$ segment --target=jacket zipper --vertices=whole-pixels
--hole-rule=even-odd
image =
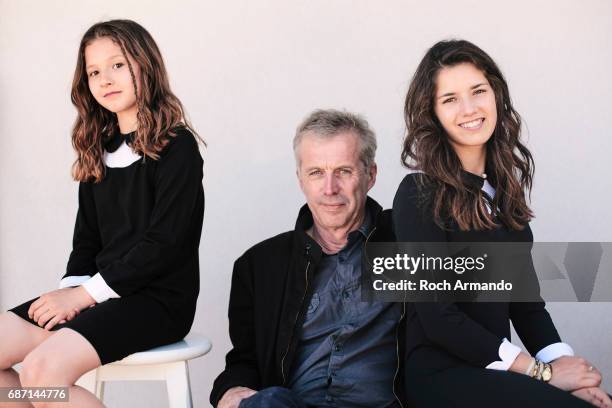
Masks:
[[[281,371],[283,383],[283,386],[286,385],[286,381],[284,369],[284,363],[285,359],[288,354],[297,322],[307,293],[309,284],[308,273],[311,262],[309,259],[305,271],[305,279],[306,283],[305,290],[303,294],[300,309],[296,315],[291,335],[285,352],[281,360]],[[394,396],[399,404],[401,408],[405,408],[397,395],[395,389],[395,382],[400,369],[399,340],[399,325],[403,318],[405,313],[405,303],[402,304],[402,313],[398,322],[398,325],[396,329],[396,347],[397,365],[393,380],[392,388]],[[374,227],[367,237],[364,245],[364,249],[368,241],[375,231],[377,227]],[[309,253],[309,249],[307,245],[306,254],[307,256]]]
[[[284,369],[284,363],[285,359],[288,354],[291,344],[297,323],[302,310],[303,306],[308,290],[309,283],[308,276],[309,268],[312,261],[308,260],[305,271],[305,279],[306,283],[305,288],[298,312],[296,315],[294,323],[289,340],[286,350],[281,360],[281,371],[283,383],[283,386],[286,385],[286,381]],[[306,245],[306,256],[310,255],[309,254],[310,245]]]
[[[398,322],[396,330],[396,349],[397,365],[393,380],[392,389],[393,389],[393,393],[401,408],[405,408],[396,393],[396,388],[395,386],[400,367],[400,361],[399,340],[399,336],[400,324],[404,317],[405,313],[405,308],[406,306],[404,301],[402,304],[402,313]]]
[[[397,395],[396,390],[395,383],[399,372],[400,366],[399,340],[400,324],[405,314],[405,301],[402,304],[402,313],[398,322],[396,329],[396,350],[397,364],[393,380],[392,386],[393,394],[401,408],[405,408]],[[375,226],[367,237],[364,246],[364,251],[367,244],[370,238],[376,229]]]

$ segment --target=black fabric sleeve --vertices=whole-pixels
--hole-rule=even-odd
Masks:
[[[215,380],[210,397],[211,405],[215,407],[228,389],[237,386],[247,387],[256,390],[260,388],[260,380],[255,349],[255,340],[253,288],[251,267],[244,256],[235,262],[233,271],[228,313],[230,338],[233,347],[226,356],[226,366],[224,370]]]
[[[78,196],[78,208],[73,237],[73,247],[67,265],[66,273],[63,278],[71,276],[92,276],[97,273],[97,267],[94,259],[102,247],[96,212],[96,208],[90,183],[81,182],[79,185]]]
[[[560,337],[548,312],[545,307],[545,303],[541,299],[539,291],[539,284],[531,255],[527,254],[526,261],[527,263],[521,284],[524,286],[523,292],[531,291],[530,298],[539,298],[541,301],[533,302],[511,302],[509,306],[509,315],[515,329],[521,340],[531,355],[534,355],[542,349],[547,346],[561,341]]]
[[[168,271],[176,261],[181,246],[187,237],[196,204],[202,192],[203,163],[199,151],[197,141],[189,131],[179,131],[162,152],[154,178],[155,190],[155,198],[149,226],[141,240],[136,244],[123,256],[100,270],[100,274],[108,285],[121,296],[125,296],[145,286],[157,277]]]
[[[485,367],[495,361],[500,361],[499,348],[503,339],[489,331],[458,308],[456,304],[440,302],[436,303],[414,302],[414,306],[420,323],[428,339],[450,353],[478,367]],[[426,186],[422,186],[417,183],[418,174],[408,174],[400,185],[394,199],[393,206],[393,221],[395,232],[398,242],[446,242],[446,232],[435,224],[431,212],[427,207],[424,195]]]

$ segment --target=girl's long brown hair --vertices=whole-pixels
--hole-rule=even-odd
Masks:
[[[71,99],[78,113],[72,132],[72,144],[78,156],[71,171],[75,180],[100,182],[104,176],[103,149],[104,143],[119,130],[116,115],[98,104],[89,89],[84,53],[87,46],[97,38],[108,37],[119,46],[127,62],[136,93],[137,107],[137,127],[132,147],[138,154],[157,160],[161,151],[175,133],[176,127],[184,127],[190,130],[198,140],[201,140],[186,117],[181,102],[171,91],[164,63],[159,49],[150,34],[139,24],[130,20],[113,20],[95,24],[87,30],[80,43],[71,94]],[[128,56],[134,60],[140,68],[140,77],[138,82]],[[138,84],[142,87],[139,91]]]
[[[453,220],[461,230],[476,230],[499,228],[499,222],[514,230],[521,230],[534,216],[526,201],[525,192],[531,190],[534,171],[534,164],[531,152],[520,142],[521,118],[512,105],[507,84],[501,72],[491,57],[474,44],[463,40],[440,41],[429,49],[414,74],[406,97],[404,113],[407,129],[401,158],[404,166],[425,173],[420,179],[433,185],[430,201],[436,224],[446,229],[449,220]],[[497,123],[493,133],[486,145],[486,172],[497,190],[491,206],[492,212],[487,211],[481,189],[465,181],[461,163],[434,111],[437,75],[442,68],[455,66],[462,63],[470,63],[483,72],[494,92],[497,108]]]

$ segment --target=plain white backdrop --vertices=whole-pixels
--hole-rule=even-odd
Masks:
[[[529,146],[537,162],[532,204],[537,217],[532,224],[536,241],[612,241],[612,179],[609,167],[612,144],[610,67],[612,63],[612,3],[607,0],[479,1],[371,1],[329,0],[293,1],[61,1],[0,1],[0,309],[6,309],[56,287],[66,268],[77,206],[76,185],[69,176],[74,155],[70,143],[70,131],[75,115],[69,95],[80,37],[92,23],[113,18],[133,18],[149,30],[161,48],[175,93],[183,102],[195,126],[210,146],[204,151],[206,207],[201,249],[201,291],[194,328],[213,340],[213,352],[190,365],[195,407],[207,406],[211,384],[224,365],[224,356],[230,346],[227,330],[227,306],[233,261],[252,245],[268,237],[292,228],[298,208],[304,203],[295,178],[291,142],[296,124],[314,108],[342,108],[364,114],[378,134],[378,182],[370,194],[387,208],[391,203],[395,190],[406,171],[400,165],[403,101],[409,80],[426,49],[442,38],[465,38],[479,45],[495,59],[506,76],[516,108],[523,116]],[[564,340],[602,369],[606,389],[612,392],[612,303],[557,303],[547,306]],[[115,384],[108,386],[106,401],[112,407],[166,407],[162,384]]]

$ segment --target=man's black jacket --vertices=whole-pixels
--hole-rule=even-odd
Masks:
[[[236,261],[234,265],[229,305],[229,330],[233,348],[226,356],[226,367],[214,382],[209,402],[215,407],[226,391],[234,386],[242,386],[257,390],[272,386],[286,386],[298,343],[305,310],[312,294],[309,285],[321,259],[322,251],[320,246],[304,232],[312,226],[313,221],[311,212],[305,204],[300,210],[294,231],[286,232],[255,245]],[[374,215],[375,227],[368,238],[368,242],[394,242],[390,209],[383,212],[380,205],[368,196],[366,204],[369,212]],[[395,384],[402,384],[402,372],[399,368]],[[398,353],[404,349],[398,345]],[[403,344],[403,338],[397,340]],[[398,329],[400,336],[403,331]]]

